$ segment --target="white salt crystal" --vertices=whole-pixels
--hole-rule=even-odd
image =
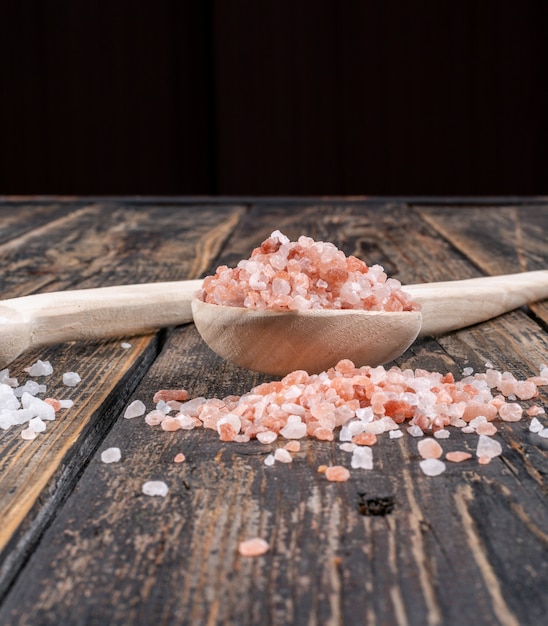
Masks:
[[[228,413],[220,418],[217,423],[217,430],[220,435],[221,433],[221,425],[228,424],[235,432],[235,434],[239,433],[241,426],[241,422],[240,417],[232,413]]]
[[[280,430],[280,434],[287,439],[299,439],[303,437],[307,434],[307,425],[298,418],[298,421],[289,422]]]
[[[369,422],[373,419],[374,415],[373,411],[371,407],[363,407],[365,408],[360,408],[356,410],[356,417],[365,422]]]
[[[484,365],[485,368],[488,369],[492,369],[494,366],[492,362],[490,361],[486,361]]]
[[[539,431],[538,435],[543,438],[548,438],[548,428],[544,428],[540,431]]]
[[[474,370],[472,367],[467,367],[462,370],[462,375],[466,377],[469,376],[470,376],[473,374]]]
[[[63,382],[64,385],[72,387],[76,386],[77,384],[81,382],[81,378],[78,373],[74,372],[68,372],[64,373],[62,378]]]
[[[476,455],[479,457],[483,457],[494,458],[502,453],[502,449],[501,444],[497,441],[485,435],[481,435],[480,434],[476,451]]]
[[[25,440],[32,440],[36,438],[36,433],[31,427],[24,429],[21,432],[21,437]]]
[[[260,443],[265,444],[269,444],[273,442],[277,439],[277,433],[273,431],[262,431],[264,432],[257,433],[256,437]]]
[[[49,361],[44,361],[38,360],[30,367],[25,369],[29,374],[29,375],[34,377],[37,376],[45,376],[49,375],[53,372],[53,368]]]
[[[535,417],[533,417],[529,425],[529,431],[533,432],[534,433],[539,433],[543,428],[543,426],[541,422]]]
[[[46,425],[44,421],[39,417],[35,417],[31,419],[30,419],[28,423],[28,427],[32,429],[33,431],[37,433],[44,432],[46,429]]]
[[[134,400],[136,401],[131,402],[126,409],[124,414],[124,418],[129,419],[137,417],[144,415],[146,408],[143,402],[139,400]]]
[[[402,437],[403,436],[403,432],[401,430],[397,429],[398,430],[390,430],[389,433],[389,437],[392,439],[397,439]]]
[[[55,411],[52,406],[41,399],[31,395],[27,392],[24,392],[21,398],[21,402],[24,409],[29,409],[32,413],[32,417],[39,417],[45,420],[55,420]]]
[[[0,411],[0,428],[4,429],[5,430],[9,428],[16,423],[15,422],[15,421],[11,413],[11,412],[6,411],[2,411],[1,413]]]
[[[156,410],[160,411],[167,415],[171,412],[172,408],[165,400],[159,400],[159,401],[156,405]]]
[[[14,393],[14,390],[9,386],[5,384],[0,384],[0,408],[5,409],[18,409],[20,406],[20,402]]]
[[[473,427],[469,426],[466,426],[462,428],[461,431],[466,434],[470,434],[475,432],[475,430]]]
[[[472,419],[469,423],[469,427],[476,428],[481,424],[487,422],[487,418],[486,417],[482,415],[478,415],[478,416]]]
[[[17,378],[13,377],[10,377],[9,372],[9,368],[8,370],[7,368],[0,371],[0,384],[5,384],[13,388],[18,386],[18,382]]]
[[[376,435],[384,433],[385,429],[385,424],[382,419],[374,420],[375,421],[365,423],[363,431],[367,433],[374,434]]]
[[[200,406],[206,402],[206,398],[202,397],[197,397],[185,402],[181,403],[179,410],[184,413],[193,417],[197,417],[197,411]]]
[[[343,425],[340,430],[339,433],[339,440],[342,441],[351,441],[352,439],[352,434],[349,429],[347,425]]]
[[[101,454],[101,461],[104,463],[112,463],[120,461],[121,457],[121,452],[120,448],[116,447],[111,447],[104,450]]]
[[[273,466],[275,462],[275,460],[274,455],[270,454],[265,458],[264,463],[265,465],[269,466]]]
[[[424,432],[423,431],[419,426],[413,425],[409,427],[408,426],[407,431],[411,436],[416,437],[420,437],[424,436]]]
[[[436,476],[442,473],[446,470],[446,466],[444,462],[437,459],[431,458],[422,460],[419,464],[421,469],[425,475],[432,476]]]
[[[60,408],[65,409],[71,408],[74,404],[73,400],[69,399],[62,399],[64,400],[59,400]]]
[[[543,363],[540,367],[540,376],[543,377],[547,377],[548,379],[548,366],[544,364]]]
[[[164,497],[168,494],[169,489],[167,485],[164,481],[148,481],[143,484],[142,489],[142,493],[149,496],[159,496]]]
[[[444,439],[449,438],[450,434],[449,430],[445,429],[441,429],[439,430],[434,432],[434,437],[438,439]]]
[[[289,452],[286,450],[282,448],[277,448],[274,454],[274,459],[277,461],[285,463],[290,463],[292,462],[292,458]]]
[[[36,395],[39,393],[44,393],[47,388],[45,385],[41,385],[33,380],[28,380],[25,384],[16,388],[14,392],[17,397],[21,397],[23,393],[27,392],[31,395]]]
[[[121,346],[124,349],[128,349],[132,347],[132,344],[127,342],[123,342],[122,341]]]
[[[351,463],[351,467],[355,469],[360,468],[369,470],[373,468],[373,453],[371,448],[367,446],[359,446],[354,449],[352,454]]]
[[[196,424],[194,418],[189,415],[184,414],[180,414],[175,417],[180,423],[182,429],[187,430],[191,430],[195,428]]]

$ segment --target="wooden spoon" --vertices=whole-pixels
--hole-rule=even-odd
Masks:
[[[422,305],[422,312],[391,313],[358,311],[314,311],[302,313],[258,311],[207,304],[192,297],[202,284],[200,280],[132,285],[39,294],[0,301],[0,368],[5,367],[26,349],[69,341],[98,339],[148,333],[160,328],[195,321],[197,328],[210,347],[222,357],[244,367],[278,375],[297,369],[318,372],[333,365],[342,358],[350,358],[358,365],[376,365],[388,362],[403,353],[419,335],[439,334],[489,319],[530,302],[548,297],[548,270],[501,276],[408,286],[404,288]]]
[[[403,353],[418,336],[440,334],[481,322],[536,300],[548,298],[548,270],[524,273],[427,284],[410,285],[402,287],[422,306],[421,312],[388,313],[384,312],[316,310],[305,312],[278,312],[219,306],[193,299],[192,308],[195,325],[207,344],[220,356],[245,368],[277,375],[284,375],[296,369],[303,369],[311,373],[317,373],[334,365],[342,358],[349,358],[357,365],[380,365],[392,360]]]

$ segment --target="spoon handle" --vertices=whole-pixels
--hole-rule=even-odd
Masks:
[[[531,302],[548,298],[548,269],[521,273],[425,284],[406,285],[402,288],[411,295],[413,299],[422,305],[423,322],[419,336],[442,334],[490,319]]]
[[[85,289],[37,294],[0,302],[0,316],[5,324],[11,321],[30,325],[28,347],[48,345],[67,341],[126,336],[151,332],[160,328],[192,322],[191,300],[193,295],[201,286],[202,280],[179,281]]]

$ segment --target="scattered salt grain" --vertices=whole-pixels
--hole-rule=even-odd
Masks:
[[[497,441],[489,437],[484,435],[480,435],[477,446],[476,453],[477,457],[484,457],[493,458],[500,455],[502,453],[502,449],[501,444]]]
[[[397,439],[402,437],[403,436],[403,432],[402,431],[398,429],[399,430],[393,430],[389,431],[389,437],[392,439]]]
[[[470,376],[473,374],[474,370],[472,367],[467,367],[462,370],[462,375],[466,377]]]
[[[277,448],[274,454],[274,459],[277,461],[284,463],[291,463],[292,459],[291,455],[286,449],[282,448]]]
[[[118,462],[121,460],[121,452],[120,448],[116,447],[111,447],[104,450],[101,454],[101,461],[106,464]]]
[[[408,426],[407,431],[411,436],[416,437],[424,437],[424,432],[419,426],[413,425],[409,427]]]
[[[256,437],[260,443],[264,444],[268,444],[272,443],[276,440],[278,436],[276,432],[272,431],[262,431],[264,432],[257,433]]]
[[[531,420],[531,421],[529,425],[529,431],[533,432],[534,433],[539,433],[542,429],[543,431],[543,426],[541,422],[535,417]]]
[[[81,378],[78,373],[74,372],[68,372],[64,373],[62,378],[64,386],[65,385],[71,387],[73,387],[77,385],[81,382]]]
[[[538,435],[543,438],[548,438],[548,428],[543,428],[542,430],[538,432]]]
[[[335,482],[343,482],[348,481],[350,477],[350,473],[348,469],[343,466],[331,466],[326,468],[325,473],[327,480]]]
[[[446,470],[446,466],[444,462],[434,458],[428,458],[423,460],[419,464],[421,469],[425,475],[432,476],[436,476],[441,474]]]
[[[47,376],[53,373],[53,368],[50,362],[48,361],[37,360],[33,365],[28,368],[25,368],[29,375],[34,377],[41,376]]]
[[[273,454],[268,454],[270,455],[267,455],[264,461],[264,464],[268,466],[273,466],[275,463],[275,459]]]
[[[151,426],[156,426],[161,424],[166,417],[164,413],[160,411],[155,409],[146,414],[144,419],[147,424]]]
[[[31,428],[29,427],[21,431],[21,435],[22,439],[27,440],[32,440],[36,438],[37,436],[36,432]]]
[[[238,551],[241,556],[248,557],[254,557],[264,555],[269,549],[269,545],[264,539],[256,537],[258,538],[254,538],[240,542],[238,546]]]
[[[356,449],[357,445],[353,443],[346,442],[339,445],[340,449],[346,452],[352,452]]]
[[[499,408],[499,414],[500,418],[504,421],[511,422],[515,422],[521,420],[523,412],[523,408],[519,404],[515,403],[506,403]]]
[[[120,344],[123,349],[130,349],[132,346],[132,344],[127,342],[123,342]]]
[[[74,401],[70,399],[61,399],[60,401],[59,399],[60,408],[63,409],[67,409],[72,408],[73,404],[74,406]]]
[[[129,404],[124,413],[124,418],[129,419],[136,418],[134,417],[139,417],[145,414],[146,408],[143,402],[139,400],[135,400]]]
[[[358,447],[353,451],[351,461],[351,467],[355,469],[360,468],[369,470],[373,469],[373,453],[370,447],[364,446],[366,447]]]
[[[30,419],[28,423],[28,427],[32,429],[35,433],[40,433],[45,431],[46,429],[46,425],[44,421],[39,417],[35,417],[31,419]]]
[[[450,433],[449,430],[445,429],[442,429],[438,430],[433,433],[435,438],[438,439],[446,439],[450,437]]]
[[[176,401],[183,402],[187,400],[189,395],[187,390],[183,389],[162,389],[157,391],[153,397],[153,403],[156,404],[161,400],[165,402],[172,401]]]
[[[299,452],[301,448],[301,445],[299,441],[292,440],[285,444],[284,449],[290,452]]]
[[[186,459],[185,455],[182,453],[178,453],[174,458],[174,462],[177,463],[183,463]]]
[[[439,443],[435,439],[431,438],[424,438],[418,442],[417,447],[419,453],[421,457],[425,459],[438,458],[442,456],[443,450]]]
[[[446,454],[446,458],[448,461],[458,463],[468,459],[472,458],[472,454],[467,452],[461,451],[453,451]]]
[[[149,496],[157,496],[164,497],[168,494],[169,489],[167,485],[164,481],[148,481],[143,484],[142,489],[142,493]]]

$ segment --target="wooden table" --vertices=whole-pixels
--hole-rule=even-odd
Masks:
[[[270,378],[223,362],[206,347],[192,324],[126,340],[132,347],[124,350],[120,340],[57,345],[25,354],[10,366],[10,374],[26,381],[24,369],[40,358],[51,362],[55,372],[45,379],[48,396],[74,399],[74,408],[62,412],[35,441],[23,441],[19,425],[0,432],[0,625],[143,624],[292,624],[467,625],[471,624],[540,625],[548,613],[548,509],[547,505],[548,441],[529,431],[527,421],[498,424],[503,454],[484,467],[475,460],[449,465],[442,476],[426,477],[419,468],[416,440],[407,435],[396,441],[385,436],[374,448],[374,470],[353,470],[347,483],[329,483],[317,469],[321,464],[349,464],[349,455],[335,442],[304,441],[292,464],[266,467],[263,462],[272,445],[223,443],[212,430],[166,432],[122,415],[129,402],[140,398],[150,411],[154,393],[161,388],[186,388],[192,396],[221,397],[241,393]],[[371,263],[380,263],[404,284],[548,268],[548,199],[356,199],[2,198],[0,204],[1,291],[3,299],[47,291],[202,277],[221,263],[234,264],[276,228],[293,238],[302,234],[329,241]],[[546,301],[448,336],[420,340],[396,362],[402,366],[452,372],[460,378],[465,367],[483,372],[486,361],[521,378],[538,374],[541,363],[548,363],[548,305]],[[239,541],[255,536],[266,538],[271,550],[259,558],[243,558],[237,551]],[[478,437],[453,430],[443,448],[474,450]],[[143,482],[163,479],[171,489],[165,498],[142,495]],[[101,451],[119,446],[123,460],[112,464],[101,463]],[[62,384],[63,372],[78,371],[83,381],[72,389]],[[185,464],[172,461],[181,450],[187,457]],[[539,401],[547,403],[548,389],[542,389]]]

